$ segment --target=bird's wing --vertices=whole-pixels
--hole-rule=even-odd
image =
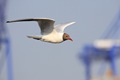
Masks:
[[[59,24],[55,26],[55,30],[58,32],[64,32],[64,30],[66,27],[71,25],[75,23],[76,22],[67,22],[69,23]]]
[[[37,19],[32,18],[30,19],[21,19],[17,20],[7,21],[7,23],[17,22],[28,21],[37,21],[41,30],[41,34],[44,35],[48,34],[52,32],[54,28],[54,22],[56,22],[52,19],[45,18]]]

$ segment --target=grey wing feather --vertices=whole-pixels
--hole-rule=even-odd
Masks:
[[[40,19],[42,20],[38,20],[38,23],[41,29],[41,34],[44,35],[48,34],[52,32],[54,28],[54,23],[55,21],[47,19]]]
[[[17,22],[30,21],[37,21],[41,30],[41,34],[44,35],[48,34],[52,32],[54,28],[54,22],[56,22],[52,19],[45,18],[37,19],[31,18],[29,19],[21,19],[17,20],[7,21],[7,23]]]

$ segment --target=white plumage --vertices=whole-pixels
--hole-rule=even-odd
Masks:
[[[64,33],[64,29],[68,26],[69,26],[75,23],[76,22],[72,22],[61,24],[59,24],[54,27],[54,22],[56,22],[52,19],[44,18],[39,19],[35,19],[31,18],[33,19],[21,19],[17,20],[7,21],[7,23],[17,22],[28,21],[37,21],[41,30],[41,32],[42,36],[28,36],[28,38],[33,38],[34,39],[43,41],[53,43],[60,43],[66,40],[71,40],[72,42],[72,40],[68,34],[66,33]]]

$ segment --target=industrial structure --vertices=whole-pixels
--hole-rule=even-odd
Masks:
[[[7,0],[0,0],[0,80],[13,80],[13,76],[12,61],[12,55],[11,50],[10,39],[8,31],[5,24],[6,14],[6,10]]]
[[[82,58],[82,62],[83,61],[85,65],[86,75],[86,80],[120,80],[120,75],[119,77],[118,72],[116,64],[116,59],[119,58],[120,58],[120,40],[119,38],[120,34],[119,36],[120,32],[120,9],[119,12],[117,16],[115,18],[113,22],[112,20],[112,24],[109,26],[108,27],[105,32],[100,39],[96,40],[91,44],[88,44],[84,46],[82,52],[81,52],[79,57],[81,61]],[[106,76],[106,78],[98,77],[100,78],[96,77],[97,78],[93,79],[91,67],[92,67],[92,63],[95,62],[100,62],[98,61],[103,60],[103,62],[109,63],[110,67],[110,70],[108,72],[110,73],[106,73],[110,75],[111,73],[111,78],[108,79]],[[102,71],[104,67],[102,69],[101,67],[99,71],[102,72],[104,71]],[[103,63],[102,66],[104,66]]]

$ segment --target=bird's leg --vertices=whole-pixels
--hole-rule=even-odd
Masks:
[[[41,37],[35,36],[27,36],[28,38],[32,38],[37,40],[41,40]]]

